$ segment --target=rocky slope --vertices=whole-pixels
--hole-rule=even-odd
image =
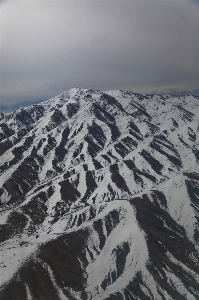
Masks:
[[[181,97],[155,95],[151,96],[119,91],[100,92],[96,90],[76,88],[40,104],[22,108],[10,114],[0,113],[0,201],[1,217],[0,238],[1,244],[0,277],[1,281],[0,300],[81,299],[107,300],[112,299],[199,299],[199,114],[199,98],[191,96]]]

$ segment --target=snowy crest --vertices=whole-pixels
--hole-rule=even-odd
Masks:
[[[0,233],[1,250],[0,272],[1,286],[0,299],[93,299],[97,300],[118,299],[199,299],[199,223],[199,98],[191,96],[184,97],[142,95],[131,92],[114,91],[102,92],[91,89],[74,88],[43,103],[22,108],[9,114],[1,114],[0,123],[0,212],[1,216]]]

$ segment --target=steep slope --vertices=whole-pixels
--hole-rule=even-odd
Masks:
[[[198,245],[199,233],[199,117],[199,99],[195,97],[151,96],[119,91],[100,92],[95,90],[76,88],[40,104],[22,108],[10,114],[0,113],[0,182],[1,226],[0,230],[1,252],[0,276],[1,280],[0,299],[162,299],[199,299],[199,249]]]

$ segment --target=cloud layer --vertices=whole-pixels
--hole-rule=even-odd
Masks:
[[[198,37],[199,27],[199,7],[196,1],[189,2],[183,1],[161,1],[157,0],[147,1],[88,1],[12,1],[1,2],[0,6],[2,19],[1,62],[1,95],[0,104],[2,105],[25,101],[44,100],[73,87],[96,88],[100,90],[116,89],[131,90],[143,93],[158,89],[176,88],[186,90],[197,89],[199,80],[199,41]]]

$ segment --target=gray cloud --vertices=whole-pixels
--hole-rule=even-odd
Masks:
[[[178,1],[141,0],[136,1],[20,1],[5,1],[0,4],[1,14],[3,18],[2,26],[1,57],[1,92],[0,105],[25,101],[43,100],[76,86],[83,87],[90,87],[105,90],[118,88],[124,90],[130,89],[139,92],[149,92],[156,89],[168,89],[174,87],[184,90],[197,89],[199,80],[199,41],[198,37],[199,27],[199,20],[198,16],[199,8],[194,2]]]

